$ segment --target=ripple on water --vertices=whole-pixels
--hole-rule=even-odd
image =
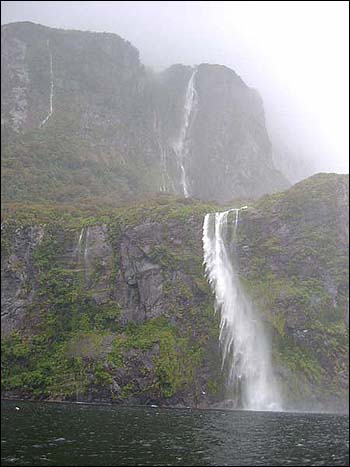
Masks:
[[[141,465],[145,466],[162,465],[197,466],[230,465],[348,465],[348,417],[323,415],[260,413],[174,410],[112,407],[55,405],[22,403],[21,417],[8,416],[14,411],[10,403],[3,405],[2,416],[3,425],[2,460],[3,465],[110,465]]]

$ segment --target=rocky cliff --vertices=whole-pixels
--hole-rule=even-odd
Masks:
[[[2,224],[2,317],[3,341],[2,364],[3,392],[4,396],[190,406],[214,406],[223,402],[223,381],[218,344],[218,317],[214,316],[212,294],[203,275],[202,228],[204,214],[228,208],[164,195],[142,204],[116,209],[77,209],[45,205],[31,206],[16,205],[5,208]],[[320,173],[283,192],[250,202],[247,210],[242,211],[232,250],[235,266],[247,292],[258,308],[272,342],[274,367],[283,390],[285,407],[338,409],[346,407],[348,389],[348,176]]]
[[[273,165],[271,146],[265,125],[263,105],[258,93],[247,86],[235,72],[223,66],[202,64],[194,68],[176,65],[159,74],[147,72],[140,61],[138,52],[131,44],[114,34],[58,30],[30,23],[14,23],[1,27],[2,48],[1,119],[2,125],[2,187],[4,199],[14,201],[30,201],[81,202],[94,199],[113,205],[144,193],[170,192],[205,200],[227,201],[237,197],[256,197],[288,187],[287,181]]]
[[[75,400],[96,400],[132,403],[162,403],[197,406],[213,402],[220,395],[220,358],[218,350],[216,319],[212,311],[212,298],[202,274],[201,235],[201,219],[207,206],[160,199],[150,207],[140,206],[114,212],[93,214],[77,211],[64,215],[57,210],[14,212],[3,222],[3,304],[2,327],[4,337],[3,370],[5,394]]]

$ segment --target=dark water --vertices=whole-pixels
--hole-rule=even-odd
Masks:
[[[349,417],[344,415],[214,411],[184,410],[150,408],[82,405],[2,402],[2,447],[1,451],[2,465],[61,466],[214,466],[266,465],[270,466],[335,465],[349,465]],[[21,410],[16,410],[16,404]]]

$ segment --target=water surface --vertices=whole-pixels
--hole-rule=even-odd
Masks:
[[[322,414],[302,414],[275,412],[210,411],[131,407],[22,402],[17,403],[5,401],[2,405],[2,434],[1,465],[72,466],[236,466],[250,465],[286,466],[320,465],[349,465],[349,419],[348,415]]]

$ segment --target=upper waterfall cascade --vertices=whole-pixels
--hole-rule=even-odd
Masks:
[[[227,376],[226,386],[228,399],[232,401],[232,407],[250,410],[281,410],[281,399],[277,385],[274,378],[271,362],[269,345],[257,313],[245,294],[233,265],[230,241],[236,237],[240,210],[247,209],[245,205],[242,209],[233,209],[223,212],[212,213],[205,216],[203,228],[203,239],[204,261],[207,278],[215,294],[216,311],[220,313],[220,332],[219,339],[222,352],[222,366]],[[228,221],[231,217],[230,213],[234,214],[233,226]]]
[[[53,65],[53,61],[52,54],[49,47],[49,41],[47,41],[47,46],[50,52],[49,51],[50,61],[50,93],[49,108],[49,112],[45,118],[40,124],[39,127],[43,127],[51,116],[53,112],[53,104],[54,84]]]
[[[197,95],[195,87],[195,80],[197,69],[195,68],[189,80],[186,91],[184,108],[180,130],[178,137],[174,143],[173,148],[177,156],[181,172],[181,184],[185,198],[190,196],[189,189],[188,179],[186,171],[186,159],[189,151],[188,142],[188,133],[191,121],[191,118],[195,110],[197,103]]]

